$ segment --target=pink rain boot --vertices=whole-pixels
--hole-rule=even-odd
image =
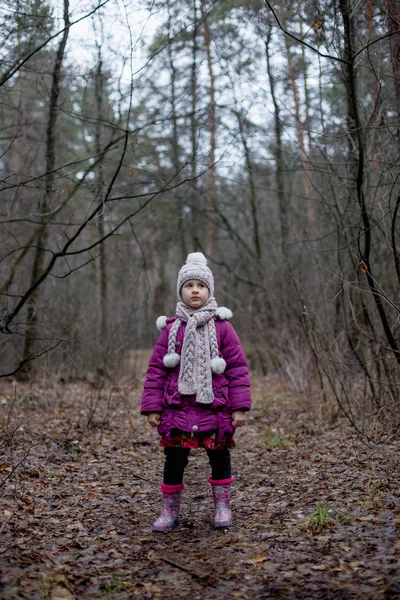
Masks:
[[[180,501],[181,493],[184,487],[184,484],[173,485],[169,485],[162,483],[160,487],[163,494],[163,506],[161,514],[152,526],[152,531],[165,533],[169,532],[177,526],[178,522]]]
[[[232,526],[232,514],[230,508],[230,486],[234,479],[233,477],[221,480],[214,480],[210,477],[208,480],[212,487],[215,510],[214,517],[214,528],[224,528]]]

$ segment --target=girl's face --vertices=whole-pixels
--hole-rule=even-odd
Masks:
[[[191,308],[195,309],[199,308],[205,304],[209,297],[209,290],[207,286],[200,280],[193,279],[185,282],[181,289],[181,296],[185,304]]]

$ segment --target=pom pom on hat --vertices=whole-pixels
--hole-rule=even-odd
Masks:
[[[201,263],[205,265],[207,265],[207,260],[203,253],[199,252],[193,252],[195,253],[191,253],[187,256],[186,263],[186,264],[195,263]]]
[[[163,315],[164,316],[159,316],[156,321],[156,325],[159,330],[161,331],[166,327],[167,323],[167,317]]]
[[[219,357],[215,357],[211,359],[211,368],[212,372],[216,374],[220,374],[224,372],[226,367],[226,362],[223,358]]]
[[[173,368],[179,364],[180,360],[180,356],[179,354],[174,352],[175,353],[170,353],[166,354],[163,358],[163,362],[166,368]]]

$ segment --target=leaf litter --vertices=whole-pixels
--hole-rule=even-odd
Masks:
[[[254,409],[249,413],[247,426],[236,432],[237,448],[231,452],[235,479],[232,495],[234,527],[217,532],[212,529],[212,498],[208,482],[209,468],[205,453],[193,451],[185,476],[180,525],[167,536],[150,532],[160,507],[159,485],[164,458],[156,436],[139,414],[140,388],[122,384],[116,389],[96,388],[89,382],[41,385],[37,382],[5,382],[0,393],[1,440],[0,473],[0,599],[63,600],[100,598],[122,600],[130,599],[185,598],[210,600],[226,598],[317,599],[389,599],[400,598],[400,495],[398,454],[396,446],[369,447],[357,437],[345,421],[322,416],[330,411],[315,398],[288,391],[278,379],[253,376]]]

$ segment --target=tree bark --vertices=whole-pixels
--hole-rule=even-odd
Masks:
[[[44,219],[46,220],[54,195],[53,189],[55,158],[56,124],[58,113],[58,107],[60,88],[61,69],[68,37],[70,21],[69,18],[69,0],[64,0],[64,7],[63,16],[65,29],[57,51],[56,58],[53,69],[49,108],[48,120],[46,132],[46,170],[45,187],[43,199],[39,202],[39,209]],[[33,346],[36,338],[36,331],[37,315],[35,306],[37,301],[38,293],[38,289],[30,296],[27,306],[27,327],[25,339],[23,358],[25,360],[31,355]],[[31,275],[30,285],[32,286],[39,277],[43,270],[47,243],[48,241],[48,227],[45,226],[40,228]]]
[[[192,41],[192,55],[190,84],[191,104],[190,131],[191,141],[191,169],[192,211],[192,217],[191,226],[193,240],[199,235],[199,228],[200,224],[198,206],[197,165],[197,115],[198,87],[197,78],[198,62],[197,58],[198,54],[198,23],[197,0],[193,0],[192,6],[193,10],[192,17],[193,24]]]
[[[279,218],[283,253],[286,257],[286,247],[288,231],[287,214],[284,177],[283,170],[284,165],[283,156],[282,128],[279,104],[276,95],[276,88],[275,77],[272,70],[270,59],[270,52],[269,48],[271,37],[271,32],[269,32],[265,45],[265,49],[267,65],[267,71],[270,89],[274,110],[275,151],[275,176],[278,200],[279,208]]]
[[[400,0],[386,0],[386,8],[388,16],[388,29],[391,34],[390,41],[392,66],[393,72],[396,106],[398,122],[400,122]]]
[[[380,120],[381,116],[382,104],[380,96],[381,87],[379,81],[378,76],[374,67],[371,57],[368,58],[371,66],[371,74],[370,78],[371,86],[371,92],[373,103],[373,110],[370,119],[370,123],[376,123]],[[368,32],[369,42],[377,38],[374,16],[374,8],[372,0],[366,0],[366,10],[365,14],[366,18],[366,24]]]
[[[97,285],[98,307],[98,333],[100,345],[100,355],[103,356],[103,350],[107,347],[108,325],[107,320],[108,310],[107,303],[108,292],[107,275],[106,244],[100,244],[99,249],[99,259],[97,262]],[[103,129],[102,122],[104,119],[104,108],[103,104],[105,89],[105,82],[104,78],[101,45],[98,45],[98,58],[95,77],[95,100],[96,114],[95,137],[95,151],[97,156],[101,155],[102,147],[102,137]],[[96,175],[96,183],[95,190],[96,200],[104,202],[105,191],[104,170],[104,163],[102,161],[97,164],[95,171]],[[105,234],[104,217],[105,206],[102,211],[100,211],[97,223],[99,237],[103,238]]]
[[[262,255],[262,251],[260,238],[259,227],[256,192],[253,173],[253,169],[250,152],[244,130],[244,126],[242,116],[237,108],[236,112],[241,140],[244,152],[246,168],[248,174],[250,193],[250,204],[252,220],[253,243],[254,245],[255,253],[258,263],[260,263]]]
[[[311,123],[310,108],[310,96],[308,86],[308,73],[305,47],[302,43],[301,48],[302,57],[303,75],[304,106],[305,114],[305,118],[304,122],[305,130],[307,138],[308,146],[308,156],[311,157],[312,153]],[[303,40],[304,35],[303,26],[303,21],[304,20],[300,19],[300,35]]]
[[[178,130],[177,101],[176,85],[179,75],[175,64],[172,41],[167,46],[168,55],[168,59],[170,71],[170,101],[172,121],[172,132],[171,143],[173,168],[176,174],[180,171],[181,162],[180,155],[180,147]],[[184,199],[178,190],[175,195],[176,201],[176,217],[180,233],[179,237],[179,241],[181,253],[181,262],[185,261],[187,254],[185,228]],[[170,8],[171,4],[169,1],[168,8],[168,30],[169,40],[173,40],[173,34],[172,27],[173,19],[170,13]]]
[[[306,216],[307,228],[308,233],[312,236],[316,229],[316,218],[315,207],[313,203],[313,198],[312,189],[307,171],[307,166],[308,162],[304,139],[303,127],[300,110],[300,100],[297,86],[296,77],[290,45],[287,35],[285,39],[287,54],[289,80],[293,95],[295,111],[296,128],[300,151],[300,157],[301,173],[304,195],[304,204]]]
[[[201,0],[201,8],[203,28],[203,34],[206,52],[210,87],[209,118],[210,144],[208,179],[208,198],[206,206],[206,211],[207,223],[205,248],[207,256],[212,256],[214,247],[215,235],[215,214],[214,207],[216,200],[216,185],[215,162],[216,138],[216,118],[215,95],[215,78],[211,50],[211,37],[204,2],[204,0]]]

